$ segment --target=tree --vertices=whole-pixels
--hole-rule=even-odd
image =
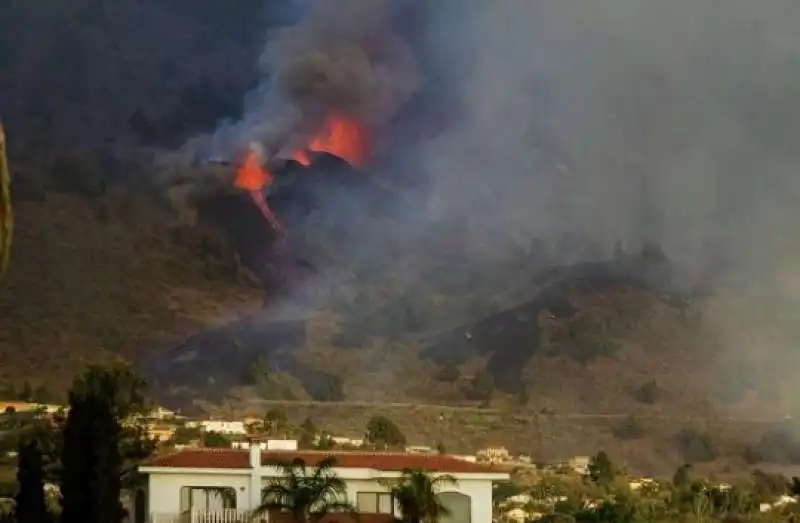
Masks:
[[[113,523],[122,521],[125,513],[119,498],[122,490],[123,464],[122,456],[120,452],[122,429],[118,419],[114,416],[114,409],[111,403],[99,401],[93,425],[95,433],[94,439],[96,446],[95,451],[93,497],[96,519],[96,523]]]
[[[127,489],[131,489],[141,484],[143,477],[138,471],[138,467],[141,462],[152,455],[156,451],[157,442],[149,436],[146,428],[140,424],[137,423],[133,424],[129,424],[123,427],[119,442],[119,449],[122,460],[121,473],[122,486]]]
[[[447,383],[453,383],[457,381],[460,377],[460,372],[458,368],[455,364],[450,363],[442,366],[437,370],[434,376],[434,379]]]
[[[677,469],[673,476],[672,483],[675,488],[680,490],[688,488],[692,482],[691,475],[691,471],[692,467],[691,464],[684,464]]]
[[[44,488],[45,480],[43,455],[37,439],[29,438],[21,442],[18,453],[17,478],[19,489],[15,497],[16,505],[15,513],[17,521],[27,523],[43,523],[49,521],[49,516],[45,500]]]
[[[700,433],[693,429],[683,429],[675,435],[675,442],[678,449],[684,459],[687,463],[694,463],[710,461],[716,458],[718,454],[709,435],[704,433]]]
[[[662,391],[654,378],[642,384],[638,389],[634,390],[634,397],[642,403],[649,405],[655,404],[662,395]]]
[[[112,414],[121,429],[119,440],[119,451],[122,459],[121,478],[124,488],[131,488],[139,484],[142,478],[138,471],[138,464],[152,454],[156,448],[156,441],[149,437],[142,420],[145,413],[150,410],[150,403],[146,397],[147,383],[125,362],[117,362],[109,366],[89,365],[85,371],[76,377],[70,391],[77,397],[87,397],[94,396],[105,399],[112,410]]]
[[[336,444],[331,435],[326,432],[321,432],[319,439],[316,443],[316,449],[321,450],[331,450],[335,448]]]
[[[365,441],[370,445],[376,448],[387,449],[391,447],[401,447],[405,445],[406,439],[404,435],[400,430],[395,423],[385,416],[381,415],[375,415],[368,421],[365,437]]]
[[[491,397],[494,387],[494,379],[488,371],[481,369],[474,376],[470,382],[471,389],[467,395],[469,399],[473,399],[480,400],[484,402],[488,401]]]
[[[114,523],[122,520],[124,513],[119,498],[122,487],[136,485],[140,479],[136,470],[139,461],[152,453],[156,444],[145,436],[144,429],[135,422],[136,416],[145,410],[147,404],[143,392],[145,384],[128,366],[118,365],[108,368],[92,365],[76,378],[69,393],[69,412],[60,429],[60,480],[62,499],[61,523]],[[128,420],[130,426],[123,429],[122,420]]]
[[[300,430],[300,435],[298,445],[301,449],[308,449],[313,448],[317,434],[317,429],[310,417],[306,417],[301,425]]]
[[[456,485],[456,481],[452,476],[444,474],[433,477],[423,470],[419,469],[404,469],[401,476],[398,480],[382,482],[389,488],[393,499],[398,505],[401,516],[400,520],[404,523],[436,523],[441,517],[449,515],[448,511],[441,501],[438,494],[440,488],[446,485]]]
[[[638,419],[634,415],[629,415],[618,425],[612,428],[612,433],[617,439],[624,440],[634,440],[642,438],[646,434],[646,430]]]
[[[37,403],[48,403],[53,400],[53,395],[48,388],[44,385],[39,385],[33,392],[32,396],[32,400]]]
[[[178,426],[176,429],[171,439],[172,443],[177,444],[187,444],[193,441],[202,440],[202,430],[197,427]]]
[[[285,410],[276,407],[267,411],[264,418],[264,424],[265,428],[270,435],[273,436],[283,432],[287,425],[287,415]]]
[[[30,402],[33,398],[33,390],[29,382],[25,381],[22,387],[17,394],[17,400],[25,402]]]
[[[71,391],[78,395],[87,395],[94,394],[107,397],[115,417],[120,420],[126,420],[132,417],[138,417],[148,411],[150,406],[145,396],[147,385],[145,381],[133,371],[129,365],[123,362],[118,362],[110,366],[89,365],[86,370],[74,380]]]
[[[317,521],[328,514],[345,512],[356,513],[354,508],[347,500],[347,490],[345,482],[332,471],[336,461],[332,455],[318,462],[310,471],[304,460],[298,458],[290,462],[275,462],[271,464],[281,469],[281,475],[270,480],[262,492],[262,503],[254,512],[259,515],[274,511],[289,512],[292,523],[306,523],[310,521]]]
[[[121,428],[114,414],[113,396],[98,396],[95,392],[79,393],[71,391],[69,400],[70,410],[63,431],[63,443],[61,456],[62,472],[61,484],[62,500],[61,523],[81,523],[86,521],[112,523],[121,521],[124,515],[120,501],[122,466],[119,451]]]
[[[610,487],[616,476],[616,472],[614,466],[606,452],[600,450],[590,461],[588,468],[589,470],[589,476],[594,483],[602,487]]]
[[[231,441],[223,434],[218,432],[212,431],[208,431],[202,433],[202,443],[203,447],[214,448],[231,448]]]

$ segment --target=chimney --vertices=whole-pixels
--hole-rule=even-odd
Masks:
[[[249,448],[249,464],[251,468],[261,468],[261,444],[258,438],[250,437],[252,438],[248,438]]]

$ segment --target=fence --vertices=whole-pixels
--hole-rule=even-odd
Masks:
[[[167,514],[159,513],[151,514],[148,523],[259,523],[266,521],[266,517],[261,518],[253,516],[252,512],[243,510],[231,509],[223,509],[218,511],[189,511],[178,514]]]

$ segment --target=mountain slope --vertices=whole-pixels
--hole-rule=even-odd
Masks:
[[[176,340],[211,323],[223,321],[230,316],[258,305],[258,294],[236,279],[234,262],[211,236],[187,235],[178,243],[179,233],[171,234],[169,217],[163,210],[132,197],[110,194],[90,200],[78,196],[48,192],[42,201],[18,201],[15,206],[17,227],[10,270],[0,289],[0,360],[7,376],[18,383],[25,379],[45,383],[52,388],[64,387],[83,360],[94,360],[119,355],[130,358],[139,353]]]
[[[411,250],[385,266],[385,273],[352,280],[341,289],[356,298],[326,302],[328,307],[298,315],[261,310],[260,286],[238,267],[227,241],[207,227],[178,228],[171,213],[142,192],[111,187],[93,196],[47,190],[17,190],[18,225],[12,267],[0,291],[0,357],[7,383],[45,385],[53,392],[63,391],[85,361],[100,361],[119,356],[140,364],[161,402],[190,409],[203,397],[233,413],[261,415],[270,406],[263,401],[334,401],[329,407],[292,404],[292,413],[313,415],[320,426],[347,433],[361,430],[355,420],[386,408],[408,432],[430,416],[441,420],[418,432],[419,438],[438,439],[459,450],[497,442],[547,458],[608,447],[644,470],[664,470],[687,455],[678,437],[702,438],[711,433],[715,454],[741,461],[743,449],[786,412],[781,393],[768,402],[756,377],[744,382],[727,364],[732,353],[719,341],[717,320],[732,312],[733,292],[690,294],[680,273],[662,257],[622,256],[604,262],[551,268],[533,258],[482,268],[486,283],[439,281],[426,272],[418,251]],[[390,406],[394,403],[450,405],[453,416]],[[345,424],[340,411],[353,401],[370,403]],[[491,292],[494,275],[509,283]],[[455,260],[464,258],[440,247],[439,251]],[[750,423],[739,430],[730,417]]]

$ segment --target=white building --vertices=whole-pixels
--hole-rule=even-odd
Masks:
[[[510,479],[508,474],[488,465],[471,463],[445,455],[378,452],[263,451],[254,444],[249,450],[229,449],[193,449],[154,458],[139,469],[147,477],[146,487],[139,493],[132,520],[137,522],[164,523],[190,523],[210,521],[226,523],[240,520],[260,504],[262,487],[267,480],[280,474],[277,468],[265,464],[276,460],[289,461],[301,457],[310,467],[330,454],[336,458],[335,473],[346,482],[348,501],[358,508],[363,523],[389,523],[397,511],[386,488],[378,481],[400,477],[403,468],[422,469],[432,473],[448,473],[458,481],[456,485],[444,487],[440,494],[442,502],[451,510],[451,516],[442,523],[490,523],[492,519],[492,482]],[[344,523],[349,519],[337,514],[336,521]]]
[[[148,418],[161,420],[175,418],[177,413],[173,411],[161,406],[157,406],[147,414]]]
[[[237,441],[231,442],[231,448],[248,450],[252,445],[256,445],[260,447],[262,451],[298,451],[298,440],[269,440],[264,442]]]
[[[364,441],[363,438],[357,438],[343,437],[331,436],[330,438],[336,445],[346,447],[352,447],[356,448],[364,445]]]
[[[247,430],[244,421],[231,421],[209,420],[204,420],[202,421],[190,421],[186,423],[186,426],[190,428],[200,428],[206,432],[212,432],[224,434],[247,435]]]

